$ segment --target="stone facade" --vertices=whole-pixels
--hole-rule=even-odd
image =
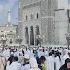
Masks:
[[[20,21],[18,26],[19,28],[19,36],[23,39],[22,43],[23,45],[27,44],[30,45],[34,45],[38,44],[35,42],[38,42],[38,37],[42,43],[42,44],[47,45],[47,44],[56,45],[66,45],[66,38],[65,34],[67,33],[68,25],[67,11],[65,10],[59,10],[59,6],[58,8],[59,5],[58,0],[20,0],[19,3],[19,21]],[[33,44],[30,43],[32,42]]]
[[[29,44],[30,46],[30,27],[33,26],[34,41],[34,46],[36,42],[36,39],[38,35],[39,35],[42,40],[42,43],[47,44],[51,42],[51,38],[53,42],[53,40],[52,35],[55,34],[51,31],[53,27],[53,23],[52,25],[54,18],[53,14],[54,16],[54,10],[56,6],[53,5],[55,5],[54,0],[33,0],[25,1],[27,0],[22,0],[20,1],[19,2],[20,5],[19,10],[20,10],[19,13],[19,21],[23,21],[19,23],[19,33],[21,38],[23,38],[23,44],[26,44],[24,43],[28,44],[26,43],[25,33],[25,29],[27,26],[28,30],[28,34],[29,38],[28,36]],[[36,32],[36,26],[40,27],[39,28],[39,34],[37,35]]]
[[[61,45],[66,45],[67,43],[66,39],[66,35],[68,32],[68,21],[67,14],[67,10],[61,9],[57,10],[55,12],[55,37],[56,41],[55,39],[56,42],[54,43]]]

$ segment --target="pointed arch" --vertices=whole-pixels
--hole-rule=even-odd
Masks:
[[[36,36],[35,41],[35,45],[38,45],[39,43],[39,39],[37,38],[38,36],[39,34],[40,36],[39,25],[36,25]]]
[[[30,29],[30,45],[34,45],[34,35],[33,26],[31,26]]]
[[[28,31],[28,27],[26,25],[25,30],[25,32],[26,44],[29,44],[29,36]]]

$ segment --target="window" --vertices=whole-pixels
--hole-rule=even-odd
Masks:
[[[31,19],[33,19],[33,15],[31,13]]]
[[[37,20],[39,16],[37,12]]]
[[[28,31],[28,27],[25,27],[25,35],[27,45],[29,42],[29,38]]]
[[[40,26],[36,25],[36,34],[35,45],[41,44],[40,43],[40,39],[39,41],[38,35],[40,35],[39,27]]]
[[[40,26],[36,25],[36,35],[40,35],[39,27]]]
[[[4,37],[3,33],[1,36],[2,37]]]
[[[11,38],[10,40],[10,44],[14,43],[13,42]]]
[[[28,19],[27,14],[26,16],[26,22]]]
[[[3,32],[2,30],[1,32]]]
[[[69,10],[67,10],[67,16],[69,19]]]
[[[70,16],[68,19],[68,20],[70,24]]]
[[[30,45],[34,45],[34,35],[33,26],[31,26],[30,29]]]
[[[11,30],[10,32],[12,32]]]

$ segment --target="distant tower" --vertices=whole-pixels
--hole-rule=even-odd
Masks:
[[[8,23],[11,23],[11,10],[9,8],[8,13]]]
[[[12,26],[11,21],[11,10],[9,8],[8,13],[8,19],[7,22],[8,20],[7,26]]]

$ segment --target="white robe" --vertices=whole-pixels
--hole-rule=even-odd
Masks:
[[[10,66],[9,65],[8,70],[21,70],[21,64],[17,62],[12,62]]]
[[[27,70],[40,70],[38,67],[38,65],[36,60],[33,56],[31,59],[30,57],[30,69]]]
[[[41,56],[45,56],[45,53],[42,51],[38,50],[38,55],[40,59]]]
[[[47,60],[47,70],[54,70],[54,57],[50,56],[46,58]]]
[[[48,51],[45,51],[45,56],[47,56],[48,58],[49,53],[48,55]]]
[[[19,58],[19,51],[16,51],[14,54],[14,56],[18,56]]]
[[[30,68],[32,69],[28,69],[31,70],[41,70],[38,68]]]
[[[4,50],[2,54],[3,56],[7,58],[8,57],[10,57],[10,50],[8,49],[6,50]]]
[[[56,66],[56,70],[59,70],[61,66],[61,62],[58,56],[56,58],[55,56],[55,60],[54,58]]]
[[[62,57],[61,61],[62,59],[62,66],[64,64],[66,59],[69,58],[68,54],[67,53]]]
[[[22,65],[21,70],[29,70],[30,68],[30,64],[27,64],[23,66]]]

